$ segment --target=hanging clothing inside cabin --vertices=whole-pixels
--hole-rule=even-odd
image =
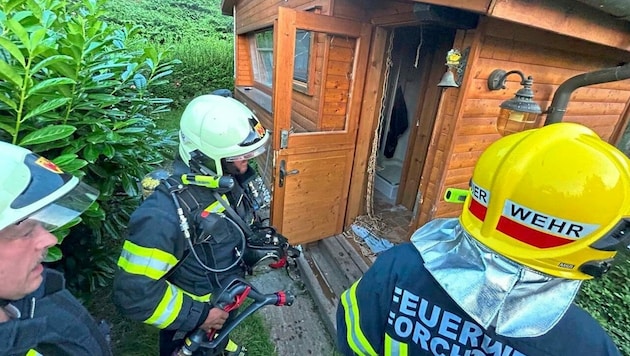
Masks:
[[[399,85],[397,88],[391,115],[389,128],[384,149],[384,154],[386,158],[392,158],[394,155],[398,141],[402,134],[405,133],[409,126],[407,109],[402,89]]]

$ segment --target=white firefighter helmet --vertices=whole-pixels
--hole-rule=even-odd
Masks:
[[[200,162],[219,175],[223,175],[222,159],[226,162],[251,159],[263,153],[269,138],[269,133],[265,130],[251,110],[235,99],[216,95],[202,95],[192,100],[187,106],[181,117],[179,153],[185,163],[191,167],[191,160],[199,159],[195,156],[196,150],[203,155],[204,162]]]
[[[92,204],[98,198],[98,191],[86,184],[80,182],[78,178],[64,172],[49,160],[34,153],[27,149],[4,142],[0,142],[0,207],[0,230],[26,219],[35,220],[41,223],[48,231],[52,231],[76,218]]]

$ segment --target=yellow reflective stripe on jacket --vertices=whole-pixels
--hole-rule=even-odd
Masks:
[[[225,211],[225,210],[224,206],[218,201],[214,202],[204,209],[204,212],[209,213],[219,213]],[[226,195],[222,195],[221,198],[225,200],[223,201],[228,201]]]
[[[151,316],[146,320],[144,322],[155,326],[161,329],[168,327],[178,316],[181,310],[183,303],[183,299],[184,293],[180,289],[168,282],[167,283],[168,287],[163,297]]]
[[[408,345],[391,338],[388,334],[385,334],[384,349],[384,356],[408,356]]]
[[[210,299],[212,295],[211,293],[205,294],[207,295],[198,296],[188,292],[184,290],[182,290],[182,292],[192,298],[193,300],[203,302],[208,302]]]
[[[31,349],[24,355],[27,356],[43,356],[43,355],[36,351],[37,350]]]
[[[348,344],[356,354],[376,356],[377,354],[372,346],[364,335],[360,327],[360,317],[356,295],[356,289],[360,280],[352,285],[349,289],[342,293],[341,298],[341,302],[344,308],[345,318],[347,333],[347,340]]]
[[[161,278],[172,268],[179,262],[173,255],[156,248],[149,248],[137,245],[129,241],[125,241],[120,257],[118,261],[118,266],[125,271],[132,274],[147,276],[152,279],[157,280]]]

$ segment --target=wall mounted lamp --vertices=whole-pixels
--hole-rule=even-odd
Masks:
[[[512,74],[517,74],[522,78],[520,83],[523,87],[516,92],[514,98],[503,102],[500,106],[501,110],[499,114],[496,126],[499,133],[503,136],[538,127],[540,115],[542,112],[541,108],[533,99],[534,94],[531,88],[533,84],[533,79],[531,76],[525,77],[521,71],[516,70],[506,71],[499,69],[495,69],[488,78],[487,86],[489,90],[498,90],[506,88],[505,83],[508,76]]]

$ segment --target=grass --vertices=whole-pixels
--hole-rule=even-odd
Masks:
[[[95,291],[85,305],[93,316],[98,320],[105,319],[112,327],[111,334],[113,355],[130,356],[153,356],[158,354],[158,329],[148,325],[128,319],[117,310],[112,301],[112,289],[110,285]],[[275,346],[270,339],[269,328],[265,324],[261,316],[253,314],[234,330],[231,337],[235,342],[246,346],[250,355],[263,356],[276,356]],[[156,123],[159,128],[177,130],[179,126],[179,120],[184,108],[165,113],[156,119]],[[122,242],[112,240],[113,245],[110,250],[119,253]]]

